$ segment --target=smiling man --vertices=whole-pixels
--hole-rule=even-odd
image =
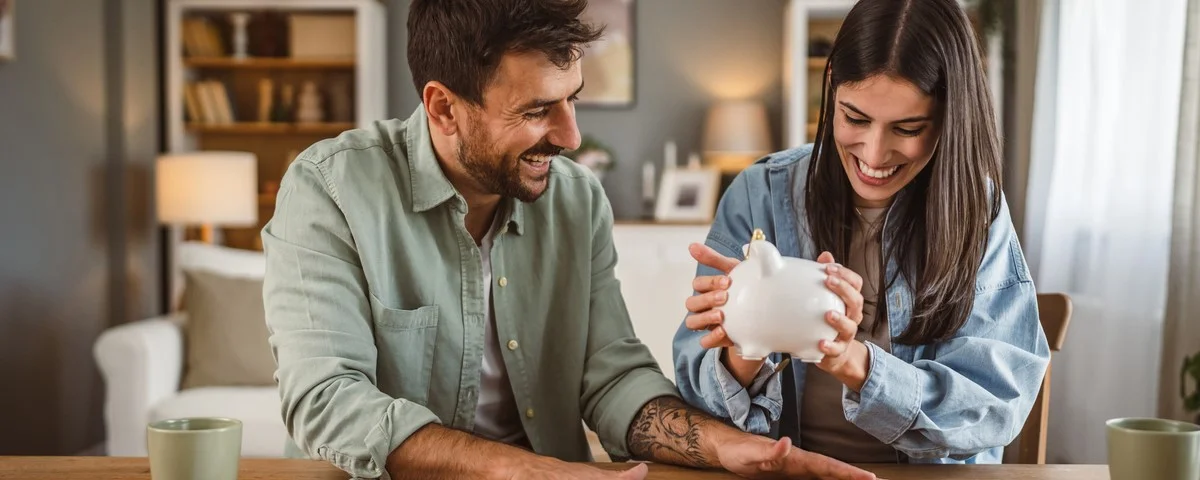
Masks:
[[[576,462],[591,460],[583,422],[597,432],[606,450],[615,458],[634,458],[699,467],[722,467],[747,476],[788,474],[840,478],[873,477],[849,466],[793,448],[789,443],[743,433],[684,405],[648,351],[635,337],[614,273],[617,260],[611,236],[611,208],[596,178],[558,154],[580,144],[573,100],[583,87],[580,65],[581,48],[601,33],[578,19],[585,0],[415,0],[410,7],[408,58],[422,103],[409,119],[381,122],[314,145],[299,156],[284,178],[274,217],[262,232],[268,261],[264,293],[285,423],[294,441],[288,453],[326,460],[360,478],[642,478],[645,466],[609,473]]]

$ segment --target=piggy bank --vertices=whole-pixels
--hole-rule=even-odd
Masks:
[[[820,339],[833,340],[836,336],[836,330],[825,322],[825,314],[832,309],[845,314],[845,306],[842,300],[825,285],[826,274],[822,264],[808,260],[782,256],[773,244],[767,241],[761,230],[755,230],[743,261],[730,272],[731,283],[727,303],[719,309],[724,311],[724,328],[731,341],[737,346],[740,356],[747,359],[759,360],[774,352],[790,353],[794,360],[812,363],[819,362],[825,357],[818,347]]]

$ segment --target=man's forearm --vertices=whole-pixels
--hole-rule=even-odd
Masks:
[[[648,402],[634,420],[628,434],[629,451],[636,459],[700,468],[720,467],[716,446],[724,443],[724,439],[740,432],[717,419],[692,407],[675,397],[658,397]]]
[[[457,430],[430,423],[416,431],[387,457],[387,470],[394,480],[445,478],[509,478],[513,467],[523,461],[534,461],[540,458],[528,451],[498,442],[491,441]]]

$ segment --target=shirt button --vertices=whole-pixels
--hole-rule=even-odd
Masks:
[[[499,286],[503,288],[504,287],[506,287],[508,283],[507,278],[502,276],[498,281]]]
[[[511,350],[517,350],[519,346],[519,343],[515,340],[510,340],[507,344],[508,349]]]
[[[535,413],[534,412],[533,408],[528,408],[525,413],[526,417],[529,418],[534,418]]]

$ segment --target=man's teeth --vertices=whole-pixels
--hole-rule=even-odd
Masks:
[[[860,170],[868,176],[875,178],[881,179],[889,177],[897,171],[899,167],[898,165],[883,169],[875,169],[870,167],[859,159],[858,164]]]
[[[550,160],[550,157],[525,157],[524,160],[531,163],[539,165],[546,162]]]

